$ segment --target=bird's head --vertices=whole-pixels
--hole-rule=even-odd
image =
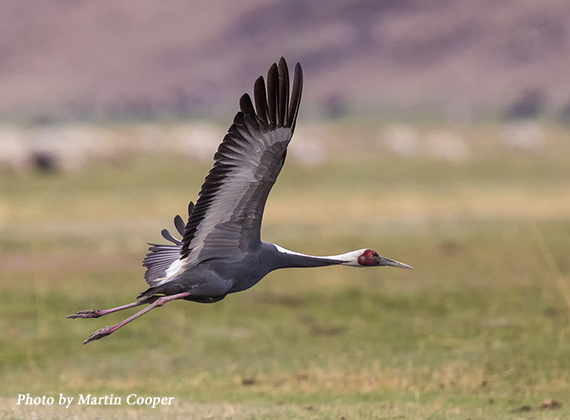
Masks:
[[[389,266],[407,269],[413,269],[412,267],[406,264],[381,256],[375,251],[368,249],[361,249],[363,250],[354,251],[352,255],[354,259],[346,264],[349,265],[364,267],[381,266]]]

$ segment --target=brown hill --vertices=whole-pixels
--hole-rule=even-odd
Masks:
[[[282,55],[292,62],[303,62],[308,86],[305,97],[308,103],[319,104],[326,103],[333,109],[349,106],[361,107],[366,105],[407,107],[430,106],[464,109],[483,108],[502,108],[528,89],[538,92],[553,109],[570,100],[570,3],[563,0],[538,1],[490,0],[341,0],[337,1],[275,0],[167,0],[130,0],[119,2],[64,0],[6,0],[0,3],[0,113],[10,116],[50,115],[59,116],[80,115],[125,116],[129,115],[194,114],[221,108],[235,108],[238,95],[251,88],[251,81]]]

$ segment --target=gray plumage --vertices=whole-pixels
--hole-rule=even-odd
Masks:
[[[266,84],[263,77],[259,77],[254,84],[254,104],[248,94],[244,94],[239,101],[240,109],[214,156],[214,164],[201,188],[195,206],[191,201],[188,208],[188,219],[186,224],[179,215],[174,218],[175,229],[182,237],[181,241],[165,229],[160,233],[171,244],[151,244],[143,263],[146,268],[145,279],[150,287],[139,295],[140,301],[103,311],[95,310],[80,311],[69,318],[91,318],[145,304],[149,306],[116,325],[96,331],[85,343],[108,335],[152,309],[172,300],[181,299],[206,303],[219,301],[228,294],[248,289],[273,270],[291,267],[316,267],[339,264],[358,267],[387,265],[403,268],[412,268],[404,264],[379,256],[374,250],[362,249],[335,256],[317,257],[292,252],[273,244],[261,241],[260,234],[263,213],[268,196],[284,164],[288,145],[293,135],[300,104],[303,82],[301,66],[297,63],[290,94],[289,72],[285,61],[282,57],[278,63],[271,66],[268,72]]]
[[[144,276],[151,288],[139,296],[144,297],[169,290],[182,280],[177,277],[167,280],[173,285],[165,285],[167,269],[178,259],[183,261],[184,270],[183,277],[188,277],[187,273],[192,272],[191,284],[203,282],[197,279],[195,267],[210,260],[218,260],[219,264],[238,263],[261,250],[260,232],[263,212],[268,195],[280,172],[285,159],[287,147],[292,137],[301,97],[302,85],[302,71],[300,65],[296,64],[293,88],[293,96],[289,99],[289,75],[285,60],[281,59],[278,65],[272,65],[267,75],[267,92],[263,77],[258,78],[254,86],[255,109],[248,93],[240,98],[240,109],[214,156],[214,165],[203,184],[195,207],[191,208],[181,243],[165,229],[162,235],[175,245],[162,245],[152,244],[150,251],[143,263],[148,269]]]

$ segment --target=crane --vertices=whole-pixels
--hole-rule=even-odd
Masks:
[[[246,93],[240,99],[238,113],[214,156],[214,164],[202,186],[196,204],[189,202],[187,223],[179,216],[174,217],[174,225],[183,240],[176,239],[166,228],[160,233],[172,244],[150,244],[149,252],[142,262],[146,270],[144,277],[150,288],[139,294],[136,302],[105,310],[92,309],[80,311],[67,318],[95,318],[142,305],[148,306],[119,323],[95,331],[83,344],[106,337],[146,313],[171,301],[182,299],[188,301],[207,303],[218,302],[230,294],[251,288],[270,272],[282,268],[342,265],[356,267],[369,267],[388,266],[411,269],[409,265],[381,256],[371,249],[361,249],[334,256],[313,256],[294,252],[268,242],[261,241],[260,230],[266,200],[284,164],[287,148],[294,131],[300,104],[303,81],[302,67],[296,63],[292,86],[290,94],[289,71],[285,60],[281,58],[278,63],[271,66],[267,75],[267,84],[262,75],[255,81],[253,99]]]

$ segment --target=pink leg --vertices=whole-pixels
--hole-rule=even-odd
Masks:
[[[173,300],[182,299],[190,295],[190,292],[183,292],[175,295],[159,297],[155,300],[147,307],[121,322],[113,326],[107,326],[94,332],[83,344],[86,344],[92,341],[106,337],[125,325],[155,308],[159,307],[168,302]],[[131,304],[131,307],[136,305]],[[143,301],[141,303],[148,303]]]
[[[80,311],[67,317],[68,319],[85,318],[96,318],[112,313],[127,309],[145,304],[150,304],[154,302],[159,297],[155,297],[140,301],[139,301],[117,307],[105,310],[93,309]]]

